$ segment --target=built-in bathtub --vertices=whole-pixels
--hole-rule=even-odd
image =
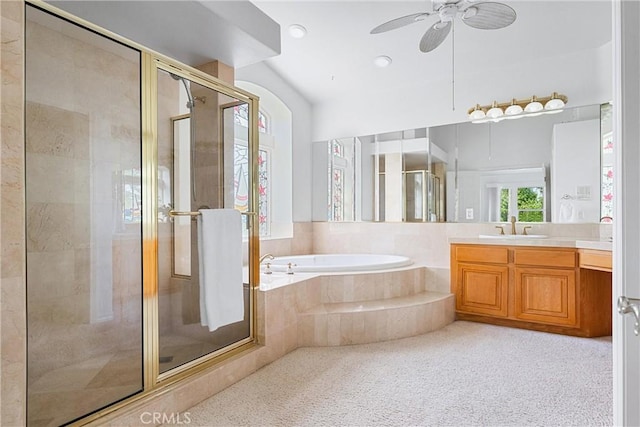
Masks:
[[[295,328],[297,337],[296,346],[333,346],[377,342],[418,335],[441,328],[454,320],[455,306],[453,294],[430,290],[430,274],[426,267],[414,264],[410,258],[390,255],[327,254],[278,257],[271,261],[272,274],[261,274],[260,290],[265,294],[265,309],[282,321],[284,326]],[[293,274],[285,274],[289,263],[294,264]],[[283,309],[295,309],[295,313],[281,314]]]
[[[404,256],[373,254],[318,254],[316,255],[302,255],[278,257],[271,261],[271,270],[277,272],[286,271],[289,265],[293,265],[293,271],[295,272],[314,273],[312,272],[323,273],[353,272],[387,270],[404,267],[414,264],[410,258]]]

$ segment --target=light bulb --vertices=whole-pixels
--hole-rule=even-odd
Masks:
[[[513,99],[511,104],[505,111],[505,115],[510,116],[517,115],[523,112],[523,108],[519,105],[517,103],[516,99]]]
[[[551,99],[544,105],[545,110],[555,110],[560,109],[564,107],[565,103],[562,99],[559,98],[557,92],[553,92]]]
[[[543,110],[543,105],[539,102],[537,100],[536,96],[533,96],[530,103],[526,105],[524,111],[528,113],[532,113],[537,112]]]
[[[481,109],[479,104],[477,104],[473,111],[469,114],[469,119],[474,120],[480,120],[485,118],[486,116],[485,112]]]
[[[487,111],[486,116],[492,119],[495,119],[504,115],[504,113],[502,109],[498,107],[497,103],[495,100],[492,105],[492,108]]]

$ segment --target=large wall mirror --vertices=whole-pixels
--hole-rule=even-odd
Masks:
[[[570,107],[556,113],[480,124],[468,122],[382,134],[339,139],[314,143],[314,221],[459,222],[504,222],[513,216],[523,222],[591,223],[612,221],[613,153],[611,104]]]

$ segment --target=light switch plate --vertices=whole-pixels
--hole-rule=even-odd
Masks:
[[[473,219],[474,217],[474,212],[473,208],[466,208],[466,219]]]

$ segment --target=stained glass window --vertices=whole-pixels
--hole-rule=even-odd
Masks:
[[[340,141],[336,140],[333,140],[331,145],[332,149],[331,155],[338,157],[344,157],[344,149],[343,145]]]
[[[603,166],[602,170],[601,185],[602,198],[601,203],[601,216],[606,219],[613,218],[613,166]]]
[[[613,149],[613,135],[611,131],[602,136],[602,151],[603,159],[601,183],[601,221],[610,222],[613,217],[613,165],[610,164],[612,159]]]
[[[258,160],[259,165],[258,174],[259,205],[258,208],[259,236],[270,236],[269,199],[270,199],[269,158],[269,152],[263,149],[259,149]],[[248,151],[248,147],[243,145],[234,144],[234,183],[235,209],[244,212],[248,211],[249,193],[249,185],[248,178],[249,174]],[[234,123],[244,127],[248,127],[249,119],[248,104],[241,104],[234,107]],[[269,122],[267,117],[262,111],[258,111],[258,130],[262,133],[268,133]],[[243,223],[247,218],[243,215]]]
[[[329,181],[328,208],[329,219],[333,221],[344,221],[344,170],[341,168],[334,165],[335,158],[342,158],[344,155],[344,148],[342,143],[338,140],[332,140],[329,144],[329,155],[331,160],[329,166]]]
[[[249,176],[248,147],[236,144],[234,147],[234,208],[240,211],[244,212],[248,211],[249,201]],[[259,199],[258,215],[260,236],[268,236],[270,233],[269,210],[269,153],[265,150],[260,149],[258,159],[259,166],[258,175]],[[243,216],[243,222],[247,218]]]
[[[234,122],[239,125],[244,127],[248,127],[249,118],[248,113],[248,104],[241,104],[234,107]],[[268,120],[266,116],[262,111],[258,111],[258,131],[264,133],[268,133]]]
[[[613,153],[613,134],[611,133],[606,134],[608,135],[603,136],[602,143],[603,141],[603,153],[605,154],[609,154]]]
[[[336,221],[342,221],[343,219],[344,206],[343,201],[343,169],[334,169],[333,174],[333,192],[332,190],[333,220]]]
[[[600,198],[601,222],[613,222],[614,178],[614,173],[613,166],[615,162],[614,151],[613,128],[612,117],[612,103],[603,103],[600,110],[601,116],[601,179]]]

